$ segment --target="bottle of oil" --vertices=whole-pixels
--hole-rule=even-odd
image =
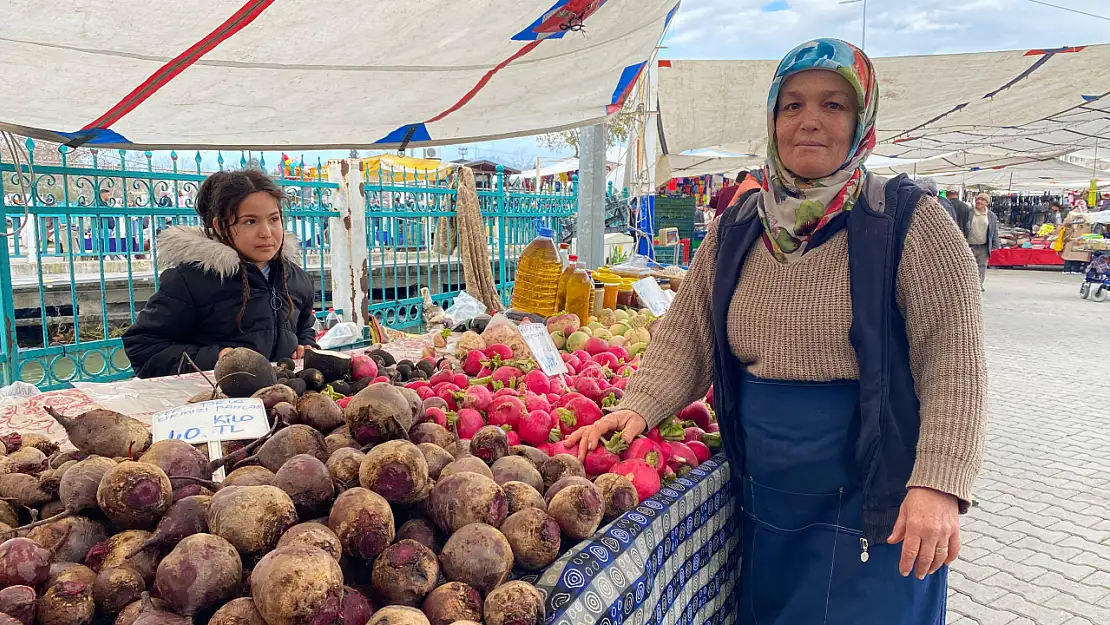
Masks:
[[[545,317],[552,316],[557,312],[556,303],[558,292],[558,284],[562,269],[562,263],[554,239],[554,231],[541,225],[537,227],[537,237],[522,251],[519,261],[511,303],[513,308]]]
[[[567,285],[569,278],[574,271],[578,260],[578,256],[572,254],[568,256],[568,262],[564,267],[559,279],[557,293],[556,309],[558,313],[567,311],[566,305]]]
[[[578,262],[575,269],[568,279],[567,285],[566,306],[568,312],[576,314],[584,324],[592,314],[591,301],[593,293],[593,282],[586,270],[584,263]]]

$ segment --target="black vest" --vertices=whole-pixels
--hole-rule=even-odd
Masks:
[[[860,416],[854,451],[859,486],[863,491],[863,533],[872,544],[883,544],[892,531],[907,490],[906,485],[913,470],[920,427],[919,404],[910,367],[909,346],[905,322],[897,303],[896,279],[905,237],[915,208],[924,192],[904,175],[887,181],[868,173],[864,192],[853,208],[826,225],[811,242],[815,247],[842,228],[847,228],[852,310],[850,338],[859,364]],[[722,216],[718,230],[716,271],[713,288],[712,313],[715,342],[714,375],[714,396],[726,454],[737,475],[744,474],[744,447],[740,425],[740,375],[745,366],[732,352],[728,338],[727,314],[745,259],[753,244],[762,245],[763,228],[755,209],[758,194],[737,202]]]

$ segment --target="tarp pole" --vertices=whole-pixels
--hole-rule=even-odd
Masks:
[[[331,192],[331,208],[340,214],[330,219],[331,273],[332,302],[335,307],[344,311],[348,319],[356,324],[360,331],[369,324],[368,312],[370,283],[368,271],[369,263],[369,252],[367,242],[366,203],[361,187],[363,180],[363,164],[357,159],[345,159],[330,162],[328,166],[328,180],[338,182],[340,186]]]
[[[578,238],[576,250],[580,260],[589,268],[595,268],[604,264],[605,206],[606,174],[606,129],[603,123],[586,127],[580,130],[580,162],[578,196],[579,205],[577,230]]]

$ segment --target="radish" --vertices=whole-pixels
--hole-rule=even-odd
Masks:
[[[557,409],[559,408],[563,408],[572,401],[576,398],[580,398],[585,397],[577,392],[570,392],[565,394],[559,398],[553,403],[553,407]]]
[[[569,367],[576,369],[582,365],[581,360],[574,354],[569,354],[565,353],[561,355],[561,356],[565,364]]]
[[[683,442],[688,443],[692,441],[701,442],[706,432],[702,429],[696,426],[690,426],[685,428],[685,437]]]
[[[622,378],[629,378],[635,370],[635,368],[629,365],[623,365],[616,370],[616,374]]]
[[[336,405],[341,409],[345,409],[350,402],[353,397],[343,397],[336,401]]]
[[[663,448],[655,441],[648,438],[637,438],[622,455],[622,460],[643,460],[657,471],[661,476],[666,465],[666,459]]]
[[[384,383],[390,383],[390,379],[385,376],[378,376],[371,381],[371,384]]]
[[[575,390],[588,399],[599,405],[604,397],[605,391],[600,380],[593,378],[583,376],[578,378],[575,384]]]
[[[548,393],[546,396],[549,405],[548,412],[560,400],[563,395],[555,393]],[[565,388],[564,391],[565,394]]]
[[[502,397],[514,397],[519,398],[520,396],[519,392],[514,388],[510,387],[506,387],[501,389],[494,392],[492,396],[495,400]]]
[[[564,408],[556,409],[560,423],[560,427],[565,436],[580,428],[591,425],[600,419],[602,415],[600,407],[589,399],[580,396],[569,401]]]
[[[679,412],[676,417],[679,422],[692,422],[700,428],[705,429],[714,420],[709,408],[704,402],[694,402]]]
[[[464,373],[455,373],[453,383],[462,388],[466,388],[469,384],[469,377]]]
[[[363,354],[351,356],[351,375],[354,380],[359,381],[363,379],[372,379],[378,376],[378,368],[376,363],[370,356]]]
[[[493,396],[489,389],[483,386],[469,386],[465,390],[456,394],[456,399],[460,407],[474,409],[483,412],[487,411],[493,401]]]
[[[623,363],[627,363],[631,360],[630,356],[627,351],[623,347],[617,346],[611,346],[608,353],[612,354],[613,356],[617,358],[619,362]]]
[[[622,388],[612,387],[607,390],[605,395],[602,400],[601,405],[604,408],[612,407],[618,405],[623,396],[624,392]]]
[[[486,356],[481,350],[472,350],[467,353],[462,366],[464,373],[471,376],[477,376],[483,367],[483,362],[486,358]]]
[[[714,390],[711,385],[707,393],[705,401],[710,407],[715,409],[714,400]]]
[[[621,390],[622,392],[626,390],[629,378],[617,377],[611,383],[613,387]]]
[[[533,446],[537,446],[549,442],[552,434],[552,429],[555,425],[547,411],[537,410],[531,411],[520,420],[517,426],[517,430],[523,442]]]
[[[455,398],[460,389],[455,384],[448,382],[435,386],[436,396],[444,400],[447,404],[448,410],[455,411],[459,409],[458,404]]]
[[[617,454],[628,447],[620,433],[616,433],[609,441],[602,439],[603,444],[598,446],[586,456],[585,467],[587,475],[594,476],[606,473],[621,460]]]
[[[453,423],[456,425],[459,438],[464,439],[469,439],[483,427],[485,426],[485,422],[481,415],[478,411],[471,409],[463,409],[455,413],[454,422],[449,414],[447,420],[449,425]]]
[[[563,454],[574,456],[576,459],[578,452],[578,446],[569,447],[565,444],[565,440],[559,440],[548,444],[546,450],[552,458],[553,457]]]
[[[685,443],[679,442],[665,442],[667,459],[667,466],[674,471],[677,475],[681,477],[700,464],[694,452]]]
[[[597,354],[593,357],[593,361],[613,371],[619,368],[621,364],[617,356],[610,352],[604,352]]]
[[[524,378],[524,373],[519,368],[508,366],[503,366],[495,370],[491,377],[491,384],[495,391],[505,387],[511,387],[515,388]]]
[[[584,363],[592,361],[592,354],[585,350],[577,350],[572,354],[577,358],[579,362],[579,367]]]
[[[522,380],[527,390],[533,393],[544,395],[551,390],[551,386],[549,378],[542,370],[536,369],[526,374]]]
[[[687,441],[686,444],[695,455],[699,465],[710,459],[712,453],[709,447],[703,442],[695,440],[696,441]]]
[[[487,415],[489,424],[499,426],[509,426],[511,430],[516,428],[520,420],[526,412],[524,403],[518,397],[503,396],[494,400],[490,406]]]
[[[587,340],[584,349],[592,356],[605,352],[609,349],[609,344],[604,340],[596,337],[592,337]]]
[[[446,428],[448,420],[447,422],[446,410],[437,406],[433,407],[425,408],[425,415],[428,420]]]
[[[510,447],[519,445],[523,442],[520,436],[516,431],[507,431],[506,433],[509,443]]]
[[[487,346],[485,350],[486,356],[492,359],[496,356],[502,362],[506,362],[512,359],[514,355],[511,347],[503,344],[495,344]]]
[[[431,386],[436,387],[444,383],[454,383],[455,379],[455,375],[454,371],[448,368],[444,368],[437,371],[430,377],[428,381]]]
[[[643,460],[632,459],[619,462],[611,468],[609,472],[626,477],[632,484],[636,490],[640,503],[658,492],[661,486],[659,471]]]
[[[648,438],[656,442],[661,444],[668,441],[683,441],[686,437],[685,431],[682,426],[673,419],[670,419],[649,431]]]
[[[720,430],[718,422],[715,421],[711,423],[705,429],[708,434],[718,434]]]
[[[421,380],[419,379],[408,382],[403,387],[411,390],[418,391],[420,388],[429,387],[431,386],[427,380]]]
[[[436,396],[434,390],[431,386],[425,385],[417,388],[416,391],[419,397],[423,400]]]
[[[525,403],[525,407],[528,412],[540,410],[546,412],[550,412],[551,408],[551,404],[546,395],[533,395],[526,396]]]
[[[722,444],[721,435],[717,429],[706,433],[702,438],[702,442],[711,450],[720,449]],[[715,422],[712,426],[718,426]]]
[[[561,395],[567,391],[567,387],[564,378],[559,376],[549,378],[549,389],[546,394],[552,394]]]

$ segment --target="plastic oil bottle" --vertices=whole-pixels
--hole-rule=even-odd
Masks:
[[[537,229],[537,236],[522,252],[519,260],[511,304],[513,308],[545,317],[553,316],[558,311],[556,307],[559,281],[562,270],[562,262],[554,238],[554,230],[540,225]]]
[[[593,281],[587,272],[584,263],[578,262],[575,269],[568,279],[566,290],[566,306],[567,312],[576,314],[583,323],[591,316],[592,312],[591,302],[593,294]]]
[[[562,312],[567,311],[566,302],[568,280],[575,270],[578,259],[577,255],[572,254],[568,256],[568,261],[565,265],[560,276],[558,284],[556,307],[557,312]]]

